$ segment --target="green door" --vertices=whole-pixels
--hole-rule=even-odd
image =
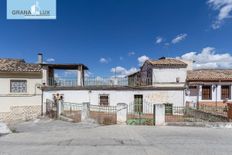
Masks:
[[[134,95],[134,112],[138,113],[142,113],[143,111],[143,95]]]

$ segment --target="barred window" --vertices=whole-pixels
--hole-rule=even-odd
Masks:
[[[231,97],[230,92],[231,94],[230,86],[228,85],[225,85],[221,86],[221,99],[224,99],[222,100],[226,99],[230,99]]]
[[[109,99],[108,95],[100,95],[100,105],[103,106],[108,106],[109,104]]]
[[[212,98],[212,91],[211,86],[202,86],[202,99],[205,100],[211,100]]]
[[[27,91],[27,81],[25,80],[11,80],[10,83],[10,92],[13,93],[26,93]]]

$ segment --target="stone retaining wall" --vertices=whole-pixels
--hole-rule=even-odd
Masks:
[[[35,119],[39,116],[41,115],[41,106],[39,105],[35,105],[37,106],[14,106],[10,107],[11,112],[4,112],[0,113],[0,121],[8,122],[17,121],[21,121],[19,120],[25,121]]]

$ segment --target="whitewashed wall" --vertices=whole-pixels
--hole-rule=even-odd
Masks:
[[[137,91],[121,90],[94,90],[90,91],[86,90],[65,90],[61,91],[45,91],[43,95],[43,97],[44,107],[45,107],[46,98],[47,99],[53,100],[53,94],[58,94],[56,93],[63,94],[64,96],[64,102],[81,103],[85,102],[89,102],[94,105],[99,105],[99,95],[101,94],[105,94],[109,95],[109,103],[111,106],[115,106],[119,103],[124,103],[129,104],[133,102],[134,100],[134,95],[143,95],[143,97],[144,103],[148,102],[149,103],[155,104],[164,103],[173,103],[174,106],[183,106],[184,104],[184,95],[182,90],[172,90],[174,91],[168,90],[170,91],[154,90],[150,91],[146,90]]]
[[[41,95],[42,94],[41,90],[36,87],[40,86],[37,84],[41,84],[41,79],[27,78],[0,78],[0,112],[10,112],[10,107],[13,106],[28,106],[41,105],[42,98]],[[10,90],[10,80],[27,80],[27,93],[11,93]]]
[[[176,83],[176,78],[179,77],[180,79],[180,83],[185,83],[187,75],[187,69],[185,68],[159,68],[161,69],[157,68],[154,68],[153,71],[153,81],[157,83],[174,83],[172,82]]]

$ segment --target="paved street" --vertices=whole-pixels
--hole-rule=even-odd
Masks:
[[[85,154],[104,155],[125,155],[167,155],[172,154],[189,155],[198,154],[196,155],[207,154],[232,154],[232,129],[201,128],[193,127],[169,127],[171,126],[158,127],[117,125],[109,126],[98,126],[97,124],[87,123],[82,123],[76,124],[60,121],[44,120],[40,121],[20,123],[13,127],[17,133],[12,134],[0,137],[0,155],[28,154],[29,155],[33,154],[38,155],[42,154],[51,155],[63,154],[68,155],[68,154],[79,155]]]

